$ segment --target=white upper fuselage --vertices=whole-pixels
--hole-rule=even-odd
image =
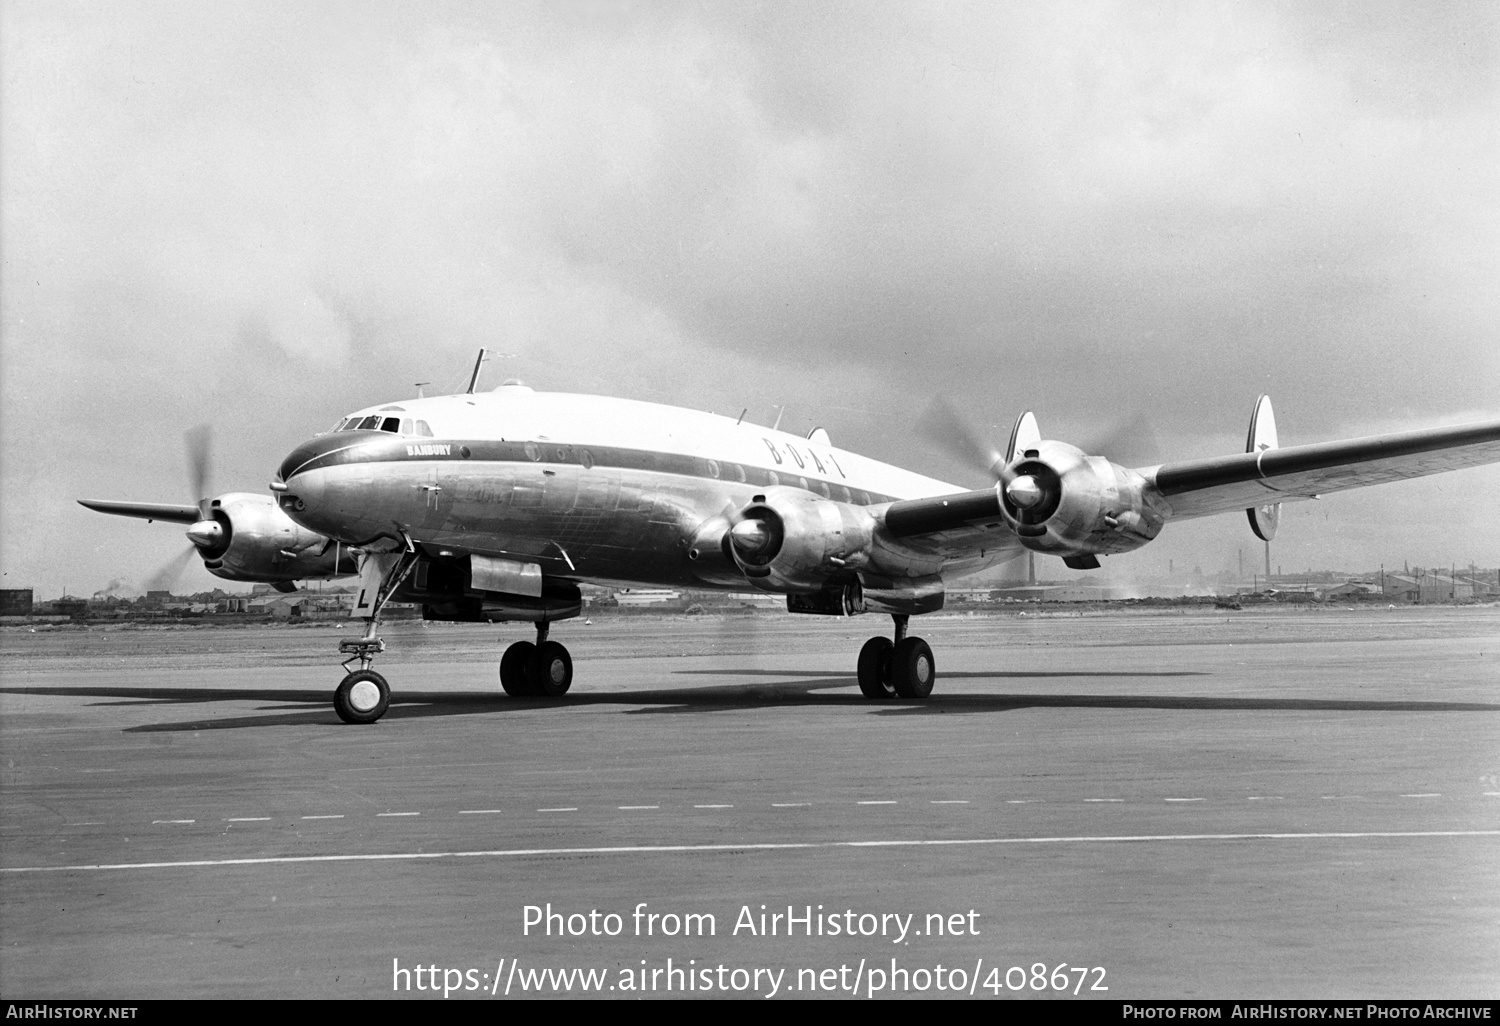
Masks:
[[[795,486],[802,477],[817,491],[817,481],[868,493],[871,502],[949,494],[963,488],[802,437],[711,413],[640,401],[592,395],[538,392],[523,384],[508,383],[488,392],[419,398],[373,406],[351,413],[346,421],[375,416],[424,421],[438,439],[551,442],[575,446],[601,445],[691,456],[766,470],[779,475],[782,484]]]

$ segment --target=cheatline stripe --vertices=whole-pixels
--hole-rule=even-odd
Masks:
[[[373,861],[428,860],[454,858],[505,857],[755,851],[783,851],[851,848],[976,846],[1089,843],[1347,839],[1370,839],[1500,837],[1500,830],[1441,831],[1228,833],[1160,835],[1112,835],[953,839],[855,840],[847,841],[617,846],[323,855],[105,864],[83,864],[56,866],[0,867],[5,873],[207,867]]]

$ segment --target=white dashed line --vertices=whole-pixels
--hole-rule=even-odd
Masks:
[[[1187,802],[1199,802],[1206,801],[1206,799],[1194,797],[1196,798],[1167,798],[1163,801],[1170,802],[1182,803]]]
[[[810,806],[812,803],[802,802],[798,802],[794,803],[771,803],[772,807],[777,808],[806,807]]]
[[[1260,800],[1270,800],[1274,801],[1279,800],[1285,800],[1284,796],[1248,796],[1247,800],[1255,801]]]
[[[1401,797],[1408,798],[1421,798],[1442,797],[1441,793],[1412,793],[1410,794],[1402,794]]]
[[[152,820],[153,825],[166,824],[175,824],[179,825],[184,824],[192,824],[196,822],[194,819],[177,819],[173,820]]]
[[[340,819],[345,818],[343,814],[335,814],[331,815],[305,815],[301,817],[304,820],[323,820]]]
[[[1486,791],[1488,792],[1483,792],[1484,796],[1495,797],[1500,797],[1500,791]]]
[[[578,811],[578,807],[558,807],[554,808],[541,808],[536,810],[537,812],[542,813],[571,812]]]
[[[251,822],[270,821],[272,817],[266,816],[268,817],[249,817],[227,818],[225,822]]]
[[[1111,798],[1090,798],[1082,800],[1086,803],[1122,803],[1125,799]]]
[[[616,807],[618,810],[625,811],[648,810],[656,810],[661,807],[658,805],[628,805]]]
[[[95,825],[104,825],[103,821],[87,821],[83,822],[78,822],[65,824],[65,827],[90,826]]]
[[[388,812],[384,813],[378,813],[376,817],[411,817],[420,816],[421,812]]]
[[[969,804],[969,800],[933,800],[929,803],[942,805],[951,804]]]
[[[893,805],[897,804],[897,801],[893,800],[867,800],[856,802],[860,805]]]
[[[1042,803],[1044,800],[1034,799],[1018,799],[1016,800],[1006,800],[1006,804],[1019,804]]]
[[[460,810],[458,814],[463,815],[498,814],[503,810],[495,809],[481,809],[479,810]]]
[[[0,873],[182,868],[375,861],[409,861],[454,858],[489,858],[579,855],[776,851],[804,851],[855,848],[948,847],[1134,843],[1150,842],[1169,843],[1241,841],[1468,838],[1500,838],[1500,830],[1434,831],[1303,832],[1154,835],[1097,835],[988,838],[698,844],[480,850],[261,857],[161,862],[0,867]]]
[[[726,809],[735,807],[731,804],[703,804],[701,805],[695,805],[692,807],[699,809]]]

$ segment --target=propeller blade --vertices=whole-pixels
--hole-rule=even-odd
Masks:
[[[961,415],[944,399],[934,398],[916,425],[918,433],[953,458],[997,479],[1004,459],[994,445],[980,438]]]
[[[187,431],[184,436],[188,459],[188,468],[193,497],[199,505],[202,520],[208,518],[207,507],[210,484],[209,478],[211,459],[212,427],[208,424],[201,424]]]
[[[197,551],[196,546],[190,546],[159,569],[149,580],[146,587],[148,591],[164,590],[170,592],[175,588],[190,561]]]
[[[1077,443],[1079,448],[1092,455],[1103,456],[1119,466],[1140,467],[1160,462],[1161,445],[1146,413],[1138,413],[1129,418],[1116,422],[1106,429],[1093,433],[1086,442]]]

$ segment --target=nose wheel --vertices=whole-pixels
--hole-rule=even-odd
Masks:
[[[389,685],[383,676],[372,670],[360,670],[347,674],[336,690],[334,698],[334,707],[337,714],[345,723],[356,724],[372,723],[381,718],[388,708],[390,695]]]
[[[538,641],[534,643],[525,641],[517,642],[508,647],[500,660],[499,673],[502,686],[506,693],[514,697],[533,697],[558,698],[565,694],[571,686],[573,674],[571,656],[565,646],[547,639],[548,627],[547,623],[538,623]]]
[[[875,699],[898,697],[912,699],[925,698],[931,693],[936,676],[935,663],[930,646],[923,639],[906,635],[908,616],[893,614],[895,625],[895,638],[873,637],[861,648],[857,664],[857,678],[861,692],[868,698]]]

